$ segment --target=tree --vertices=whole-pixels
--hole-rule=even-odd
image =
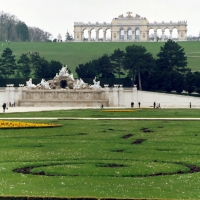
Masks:
[[[96,60],[92,60],[92,61],[85,64],[79,64],[78,68],[77,66],[75,70],[79,78],[94,78],[96,75],[98,78],[98,71],[97,67],[98,65],[98,61]]]
[[[184,75],[176,71],[173,71],[172,74],[172,82],[173,88],[177,93],[181,93],[184,89],[185,83],[185,79]]]
[[[129,75],[132,79],[134,85],[135,77],[137,75],[138,75],[139,89],[140,90],[142,90],[142,84],[141,77],[141,73],[143,73],[146,71],[151,72],[151,71],[155,66],[155,61],[151,53],[148,53],[145,47],[141,46],[133,45],[131,46],[127,46],[126,49],[124,60],[124,69],[129,71],[128,72]]]
[[[120,79],[120,75],[124,75],[123,71],[122,73],[123,66],[124,54],[125,54],[123,50],[122,52],[119,48],[113,51],[115,52],[112,54],[111,53],[110,59],[114,69],[114,73],[118,74],[118,75]]]
[[[185,86],[185,90],[189,93],[191,94],[191,93],[195,91],[195,78],[194,74],[190,71],[189,70],[186,74],[185,79],[185,84],[186,82]]]
[[[72,41],[73,39],[72,35],[69,34],[68,29],[67,32],[65,36],[66,37],[65,41]]]
[[[48,69],[49,73],[48,74],[49,77],[47,78],[51,78],[55,77],[56,73],[58,73],[61,68],[62,68],[62,64],[58,61],[56,61],[52,60],[50,63],[50,68]],[[68,71],[70,71],[69,68]]]
[[[19,73],[21,73],[23,78],[28,78],[30,75],[31,71],[30,67],[31,63],[31,61],[27,54],[22,54],[17,62],[18,64],[18,69]]]
[[[17,25],[16,26],[17,31],[17,35],[20,41],[28,41],[29,39],[29,33],[27,25],[23,22],[19,21]]]
[[[189,70],[186,68],[187,64],[187,58],[185,55],[184,48],[183,48],[178,44],[172,40],[170,39],[163,45],[165,46],[161,46],[160,51],[157,55],[158,59],[157,58],[157,63],[161,70],[165,70],[170,71],[175,70],[182,73],[184,73]]]
[[[10,48],[6,48],[3,52],[1,56],[2,56],[0,60],[0,70],[2,77],[7,78],[11,75],[15,73],[16,67],[15,59],[15,55],[13,55],[12,50]]]
[[[113,65],[111,64],[109,56],[106,54],[103,55],[103,56],[98,59],[98,73],[99,73],[101,78],[114,78],[113,69]]]

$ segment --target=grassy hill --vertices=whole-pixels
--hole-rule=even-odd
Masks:
[[[115,49],[120,48],[121,50],[125,50],[126,46],[133,45],[131,44],[141,45],[145,46],[147,50],[153,54],[155,58],[161,47],[165,44],[162,42],[139,42],[135,43],[131,42],[98,42],[100,43],[92,42],[73,42],[65,43],[67,42],[61,43],[41,42],[35,43],[37,42],[12,42],[9,44],[5,42],[0,42],[0,53],[2,53],[5,48],[8,47],[15,53],[17,58],[23,53],[32,52],[39,52],[41,56],[48,60],[55,60],[60,61],[63,65],[67,65],[72,72],[75,73],[75,68],[78,64],[85,63],[93,59],[97,59],[104,54],[111,54]],[[178,42],[185,50],[185,52],[188,57],[188,67],[195,71],[200,71],[200,42]]]

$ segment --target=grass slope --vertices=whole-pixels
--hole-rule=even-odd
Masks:
[[[200,151],[199,134],[199,122],[181,121],[105,121],[92,120],[82,121],[71,120],[73,121],[58,121],[64,125],[58,128],[34,129],[22,130],[18,129],[14,130],[0,130],[1,151],[0,164],[0,195],[13,196],[46,196],[79,197],[83,196],[96,197],[140,198],[199,199],[199,184],[200,173],[191,173],[188,166],[200,166],[199,151]],[[35,166],[31,171],[32,174],[20,174],[13,171],[14,169],[24,167],[30,167]],[[134,144],[139,139],[142,143]],[[151,132],[144,132],[145,128]],[[38,173],[44,175],[32,175]]]
[[[110,55],[115,49],[120,48],[121,50],[125,50],[126,46],[134,44],[138,45],[142,45],[146,47],[147,51],[151,52],[155,58],[161,47],[165,44],[162,42],[139,42],[135,43],[131,42],[101,42],[97,43],[93,42],[83,42],[55,43],[42,42],[38,43],[34,42],[25,42],[27,43],[19,42],[11,42],[10,44],[6,43],[0,43],[0,53],[7,47],[11,48],[14,53],[15,53],[17,58],[23,53],[32,52],[39,52],[41,56],[48,60],[55,60],[59,61],[63,64],[68,66],[70,70],[74,73],[75,71],[75,67],[80,64],[85,63],[93,59],[97,59],[105,53]],[[178,42],[184,48],[186,53],[188,57],[188,67],[195,71],[200,70],[200,42]]]

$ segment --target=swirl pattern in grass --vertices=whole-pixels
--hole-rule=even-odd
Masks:
[[[0,120],[0,129],[10,129],[15,128],[13,129],[20,128],[39,128],[54,127],[58,127],[62,125],[59,124],[53,124],[49,123],[51,124],[43,123],[38,123],[22,122],[9,121],[5,120]]]

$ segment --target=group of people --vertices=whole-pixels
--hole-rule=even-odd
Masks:
[[[131,108],[135,107],[134,106],[134,102],[131,102]],[[141,104],[139,101],[138,104],[139,109]]]
[[[154,102],[153,104],[154,110],[156,108],[160,109],[161,107],[160,108],[160,103],[156,105],[156,102]],[[134,102],[131,102],[131,108],[135,107],[134,106]],[[138,106],[140,109],[141,103],[141,102],[138,102]]]
[[[3,112],[5,112],[6,109],[8,109],[8,107],[6,103],[3,103],[2,108],[3,108]],[[9,107],[15,107],[15,101],[13,104],[10,102],[8,103]]]

